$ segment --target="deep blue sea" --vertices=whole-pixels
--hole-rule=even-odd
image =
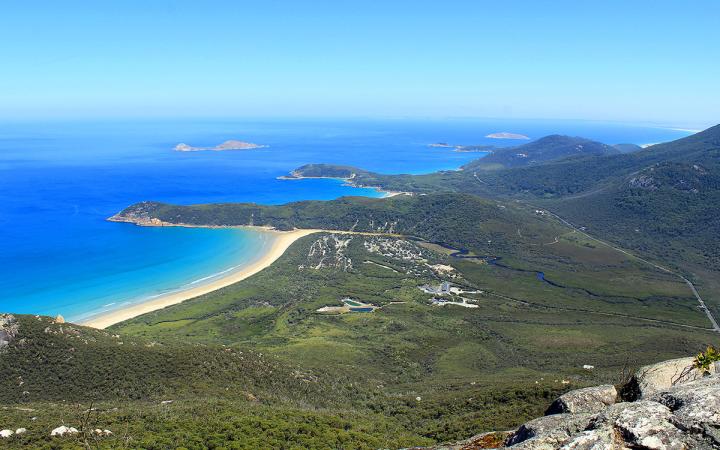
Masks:
[[[525,134],[534,139],[552,133],[577,135],[610,143],[656,143],[687,136],[689,132],[655,127],[567,121],[452,120],[387,120],[277,120],[267,121],[231,120],[60,121],[0,123],[0,311],[56,315],[74,320],[200,283],[219,273],[250,262],[264,250],[264,235],[253,231],[221,229],[147,228],[104,220],[132,203],[148,199],[181,204],[234,201],[276,204],[305,199],[330,199],[345,195],[380,196],[375,190],[350,188],[335,180],[282,181],[276,178],[303,164],[324,162],[353,165],[385,173],[421,173],[455,168],[483,154],[454,152],[446,148],[428,148],[429,143],[517,145],[527,141],[486,139],[485,134],[503,131]],[[270,146],[258,150],[184,153],[172,150],[180,141],[195,146],[212,146],[232,138]]]

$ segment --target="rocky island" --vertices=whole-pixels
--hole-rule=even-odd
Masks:
[[[436,142],[438,143],[434,143],[428,144],[428,147],[435,148],[451,148],[455,146],[445,142]]]
[[[261,145],[243,141],[235,140],[228,140],[213,147],[196,147],[183,143],[176,145],[174,149],[176,151],[186,152],[199,151],[215,151],[238,150],[246,150],[264,148],[269,147],[266,145]]]
[[[505,132],[496,132],[498,133],[493,133],[486,135],[486,138],[499,139],[506,139],[523,140],[527,140],[531,139],[527,136],[520,134]]]
[[[492,152],[495,148],[494,146],[486,145],[458,145],[442,142],[434,143],[426,145],[431,148],[451,148],[456,152]]]
[[[473,152],[490,153],[494,151],[496,147],[488,145],[457,145],[454,150],[456,152]]]

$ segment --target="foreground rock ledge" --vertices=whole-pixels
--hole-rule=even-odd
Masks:
[[[703,373],[692,367],[692,357],[663,362],[641,368],[627,385],[621,387],[619,396],[614,386],[607,385],[575,390],[562,395],[546,410],[546,416],[529,421],[516,430],[484,433],[457,443],[433,447],[433,449],[462,450],[502,448],[535,450],[572,449],[587,450],[626,449],[671,450],[720,448],[720,374],[715,374],[715,367],[708,373]]]

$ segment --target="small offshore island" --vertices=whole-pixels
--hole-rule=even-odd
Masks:
[[[428,144],[428,147],[433,148],[452,148],[456,152],[477,152],[490,153],[494,151],[496,147],[489,145],[456,145],[450,144],[443,142],[434,143]]]
[[[175,151],[185,152],[202,151],[215,151],[238,150],[246,150],[263,148],[267,148],[268,146],[237,140],[228,140],[213,147],[195,147],[184,143],[180,143],[174,147]]]
[[[492,133],[485,136],[486,138],[499,139],[504,139],[523,140],[527,140],[531,139],[528,136],[520,134],[505,132],[499,132],[495,133]]]
[[[428,147],[435,148],[452,148],[456,146],[443,142],[436,142],[438,143],[434,143],[428,144]]]

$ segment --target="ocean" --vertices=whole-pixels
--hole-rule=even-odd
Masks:
[[[268,244],[263,233],[234,229],[145,228],[127,224],[106,222],[106,218],[136,201],[153,200],[182,204],[235,201],[274,204],[310,199],[327,200],[346,195],[381,196],[376,190],[347,187],[337,180],[282,181],[276,178],[305,163],[331,163],[352,165],[384,173],[420,173],[453,169],[483,154],[454,152],[451,148],[430,148],[428,144],[438,142],[463,145],[517,145],[528,141],[485,139],[488,133],[505,131],[527,135],[533,139],[556,133],[581,136],[609,143],[654,143],[677,139],[691,133],[684,130],[594,122],[445,119],[441,120],[388,119],[384,120],[185,120],[0,122],[0,311],[54,315],[77,321],[89,316],[209,281],[215,276],[253,262]],[[181,142],[196,146],[213,146],[231,138],[269,146],[265,148],[245,151],[175,152],[172,147]]]

